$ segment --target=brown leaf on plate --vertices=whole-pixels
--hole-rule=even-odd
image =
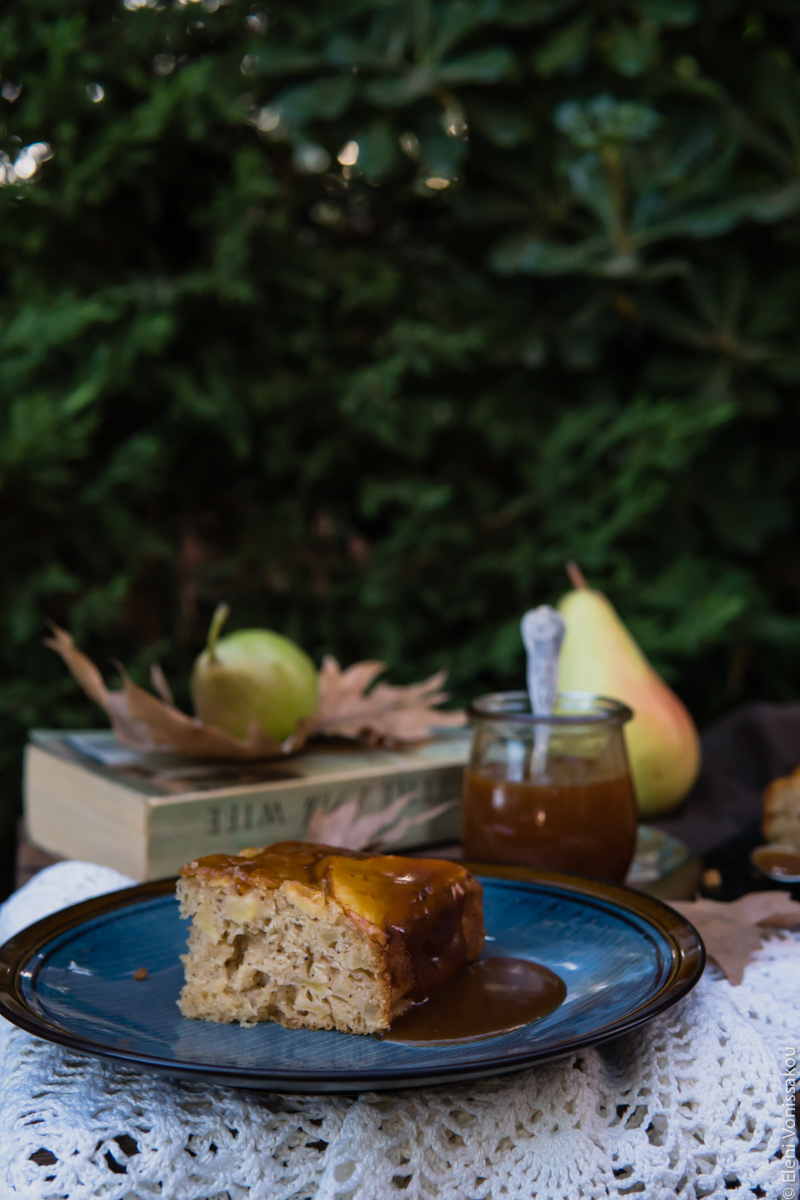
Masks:
[[[159,666],[150,673],[157,696],[135,684],[121,666],[123,689],[110,691],[96,665],[76,647],[69,633],[52,624],[52,635],[44,643],[58,653],[87,695],[107,713],[119,742],[141,751],[168,750],[190,757],[250,760],[280,757],[299,752],[311,736],[338,736],[372,745],[392,745],[426,740],[435,726],[461,726],[466,722],[463,712],[440,712],[434,707],[448,698],[440,689],[446,675],[441,671],[423,683],[398,688],[381,682],[368,690],[385,666],[379,662],[362,662],[342,671],[335,659],[327,657],[319,674],[319,709],[314,716],[299,723],[294,733],[281,744],[265,735],[254,720],[243,739],[182,713],[174,704],[169,686]]]
[[[442,670],[421,683],[397,687],[383,682],[371,686],[385,668],[385,664],[377,661],[364,661],[343,670],[335,658],[326,655],[319,673],[319,710],[307,723],[311,735],[344,737],[374,745],[422,741],[428,738],[435,727],[461,727],[467,722],[463,710],[443,712],[436,707],[448,699],[448,694],[441,690],[447,674]]]
[[[703,898],[689,902],[670,901],[671,906],[695,926],[703,939],[709,956],[718,964],[732,984],[737,985],[742,981],[744,970],[753,954],[760,948],[768,928],[792,928],[800,925],[800,903],[792,900],[789,892],[772,890],[747,894],[734,902],[722,902]]]

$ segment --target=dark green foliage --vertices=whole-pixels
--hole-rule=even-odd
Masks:
[[[45,616],[63,622],[102,663],[118,657],[140,677],[159,658],[181,695],[215,602],[228,598],[235,624],[269,625],[299,640],[314,656],[385,657],[398,681],[447,665],[459,696],[521,681],[518,617],[528,605],[559,596],[569,556],[613,599],[645,648],[704,720],[743,697],[796,698],[800,646],[798,524],[800,241],[800,7],[792,0],[339,0],[300,0],[262,12],[243,4],[24,0],[0,17],[0,149],[30,177],[0,186],[0,550],[3,566],[0,716],[7,816],[14,812],[19,752],[27,726],[98,723],[57,660],[39,645]]]

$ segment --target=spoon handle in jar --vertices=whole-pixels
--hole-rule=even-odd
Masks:
[[[564,618],[549,605],[542,605],[525,613],[521,622],[521,632],[527,655],[527,682],[532,714],[546,718],[552,715],[557,694],[559,656],[565,632]],[[549,739],[549,726],[541,725],[534,728],[534,749],[532,771],[534,778],[545,773]]]

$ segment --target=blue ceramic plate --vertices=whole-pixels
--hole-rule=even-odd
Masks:
[[[186,945],[187,923],[180,919],[172,880],[144,884],[74,905],[24,930],[0,948],[0,1014],[39,1037],[144,1070],[235,1086],[297,1092],[346,1092],[428,1085],[513,1071],[606,1039],[643,1023],[678,1000],[695,984],[704,966],[703,944],[693,927],[660,901],[624,888],[556,874],[472,865],[484,884],[488,953],[530,959],[546,965],[566,982],[567,998],[554,1012],[522,1029],[474,1042],[424,1047],[326,1031],[288,1030],[270,1021],[247,1029],[182,1018],[175,1003],[183,980],[179,957]],[[138,982],[133,973],[144,966],[148,978]]]

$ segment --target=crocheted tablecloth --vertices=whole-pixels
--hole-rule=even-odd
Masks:
[[[690,996],[633,1034],[530,1071],[476,1083],[353,1098],[263,1095],[201,1085],[173,1083],[71,1053],[0,1022],[0,1197],[30,1200],[151,1200],[515,1200],[598,1200],[765,1196],[771,1200],[794,1200],[793,1120],[785,1092],[791,1091],[800,994],[800,937],[779,933],[750,964],[739,988],[709,970]],[[108,868],[62,862],[35,877],[0,909],[0,940],[60,907],[131,882]]]

